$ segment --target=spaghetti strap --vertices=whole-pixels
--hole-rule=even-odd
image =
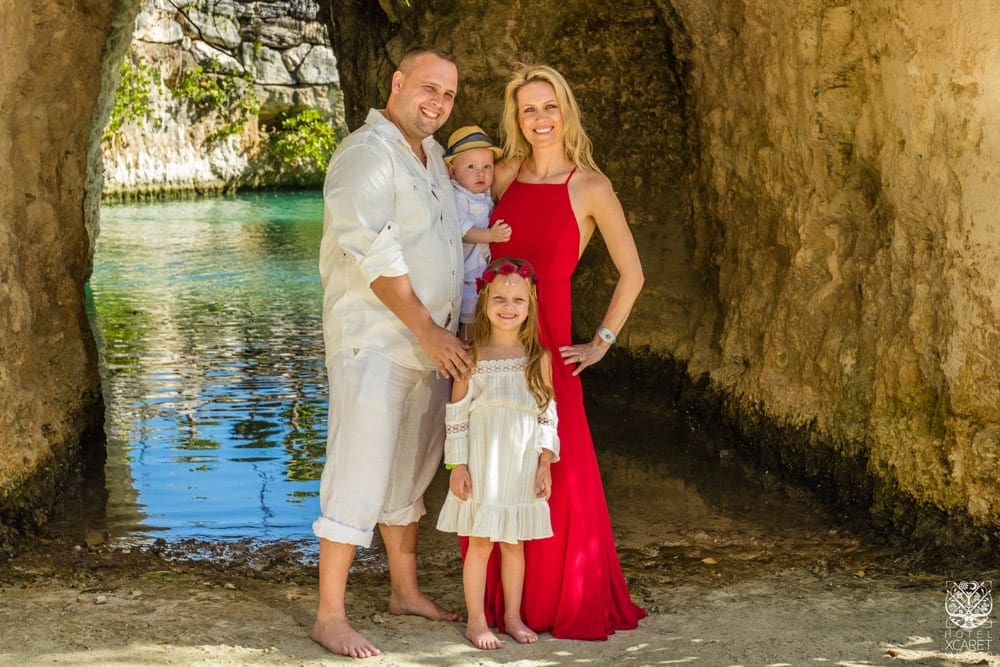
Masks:
[[[574,167],[569,174],[564,182],[564,185],[568,184],[569,181],[577,169],[576,165]]]

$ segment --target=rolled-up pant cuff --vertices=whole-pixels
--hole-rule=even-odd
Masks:
[[[313,532],[317,537],[334,542],[353,545],[368,548],[373,540],[373,530],[362,530],[345,525],[324,517],[319,517],[312,525]]]

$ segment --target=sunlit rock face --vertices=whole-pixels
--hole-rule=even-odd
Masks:
[[[127,58],[136,77],[153,79],[138,86],[148,91],[148,113],[126,120],[119,131],[104,136],[105,199],[237,190],[241,188],[314,185],[322,180],[322,169],[315,173],[273,159],[267,149],[268,132],[281,122],[282,115],[314,108],[343,135],[345,131],[336,62],[316,0],[283,0],[264,2],[253,0],[142,0]],[[215,101],[198,97],[184,84],[185,78],[211,85]]]
[[[125,3],[86,0],[72,3],[15,3],[3,10],[0,32],[3,55],[0,67],[0,291],[0,553],[8,542],[39,522],[65,485],[78,459],[81,437],[95,429],[102,419],[100,390],[95,345],[86,317],[83,286],[90,269],[92,223],[97,204],[93,197],[96,159],[95,125],[102,126],[98,102],[102,85],[110,87],[101,66],[105,52],[121,54],[120,27],[134,16]],[[128,16],[115,18],[113,5],[125,5]]]
[[[1000,222],[992,194],[998,190],[998,60],[1000,29],[967,4],[858,2],[837,6],[819,3],[661,1],[616,3],[613,10],[572,1],[478,11],[478,3],[382,2],[380,16],[333,16],[335,48],[367,48],[344,83],[345,104],[355,123],[366,105],[383,100],[391,64],[407,44],[430,41],[460,55],[460,92],[453,119],[441,134],[470,121],[496,131],[503,85],[514,61],[544,62],[560,68],[577,92],[600,163],[618,188],[645,264],[648,284],[622,339],[641,360],[668,355],[685,363],[691,378],[705,377],[727,412],[753,439],[768,440],[768,434],[794,435],[793,442],[751,442],[765,459],[790,468],[911,535],[939,533],[942,541],[996,532],[1000,503]],[[609,297],[610,264],[600,247],[585,254],[574,292],[577,335],[592,335]],[[385,49],[356,37],[360,21],[376,26]]]

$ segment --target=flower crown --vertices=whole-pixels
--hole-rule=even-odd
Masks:
[[[515,273],[525,279],[537,285],[538,279],[531,265],[526,262],[522,263],[518,266],[512,261],[504,261],[494,268],[487,268],[483,273],[481,277],[476,278],[476,290],[477,294],[481,293],[485,288],[489,284],[499,275],[511,275]]]

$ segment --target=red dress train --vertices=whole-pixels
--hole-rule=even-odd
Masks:
[[[571,343],[571,277],[579,259],[580,230],[569,200],[568,183],[572,173],[563,184],[527,184],[514,179],[493,212],[492,220],[503,220],[512,227],[511,241],[491,245],[493,260],[508,256],[529,260],[539,276],[538,293],[541,343],[553,354],[553,383],[557,405],[561,448],[560,461],[552,465],[553,490],[550,503],[554,537],[525,542],[526,571],[522,612],[524,622],[536,632],[549,632],[556,638],[603,640],[618,630],[634,629],[647,612],[633,603],[617,556],[604,491],[584,406],[580,378],[571,375],[574,366],[563,364],[558,348]],[[504,604],[499,577],[498,549],[490,560],[486,594],[487,622],[502,625]]]

